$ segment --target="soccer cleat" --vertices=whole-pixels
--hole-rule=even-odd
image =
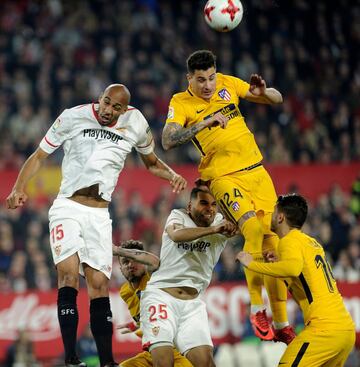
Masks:
[[[67,361],[65,361],[65,366],[68,367],[87,367],[87,364],[83,362],[80,361],[78,357],[75,357]]]
[[[277,342],[282,342],[288,345],[288,343],[289,345],[296,336],[296,334],[292,326],[289,325],[281,329],[275,329],[274,332],[275,336],[274,337],[274,341]]]
[[[255,314],[250,314],[250,319],[254,333],[257,337],[263,340],[270,341],[274,339],[274,332],[267,318],[266,311],[267,310],[262,310],[264,311],[259,311]]]
[[[102,367],[111,367],[115,366],[118,367],[119,365],[119,364],[115,362],[110,362],[112,363],[109,363]]]

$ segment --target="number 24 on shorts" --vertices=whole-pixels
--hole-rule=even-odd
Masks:
[[[166,319],[168,318],[168,314],[166,309],[167,305],[165,304],[160,304],[156,306],[155,305],[151,305],[148,310],[149,310],[150,314],[149,320],[150,322],[154,322],[157,321],[157,316],[161,319]]]

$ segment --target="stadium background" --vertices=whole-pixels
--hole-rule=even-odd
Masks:
[[[53,366],[56,362],[49,354],[56,355],[56,319],[53,325],[55,275],[48,244],[47,210],[58,188],[61,151],[50,157],[47,166],[29,187],[30,199],[24,210],[6,211],[4,201],[24,160],[34,150],[51,123],[64,108],[96,100],[105,86],[113,82],[126,83],[132,94],[132,105],[140,109],[147,118],[155,136],[159,156],[185,174],[190,184],[196,176],[197,151],[190,144],[166,153],[161,148],[160,137],[170,95],[186,88],[185,59],[193,50],[208,48],[217,53],[219,70],[247,80],[252,72],[260,73],[270,86],[278,88],[284,96],[284,104],[274,107],[243,103],[240,107],[264,154],[266,166],[273,175],[278,192],[299,191],[311,200],[310,214],[305,230],[323,243],[352,313],[360,331],[360,163],[360,57],[360,5],[358,1],[295,1],[244,0],[244,18],[239,27],[229,34],[218,34],[206,26],[201,12],[206,1],[125,0],[117,1],[3,0],[0,5],[0,199],[0,358],[4,358],[7,348],[16,340],[18,329],[27,328],[44,366]],[[213,289],[208,296],[213,334],[220,346],[217,357],[221,366],[241,366],[239,355],[261,355],[251,366],[273,366],[280,346],[255,343],[246,322],[246,291],[237,281],[244,279],[242,269],[233,261],[235,251],[241,244],[240,240],[225,250],[214,273]],[[115,242],[131,238],[143,239],[149,251],[159,253],[162,227],[171,208],[186,205],[188,191],[176,198],[166,185],[152,180],[143,169],[137,155],[130,155],[111,206]],[[116,290],[124,280],[115,266],[113,278],[112,308],[117,306],[118,320],[125,317],[124,307],[117,303]],[[123,339],[116,353],[130,353],[131,340]],[[360,366],[358,350],[348,360],[348,366]],[[87,299],[82,296],[83,314],[87,312]],[[87,322],[84,318],[78,334],[83,334]],[[231,329],[239,312],[238,329]],[[291,318],[300,324],[295,308]],[[48,356],[41,355],[40,349],[48,351]]]

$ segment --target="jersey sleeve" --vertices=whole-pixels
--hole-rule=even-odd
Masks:
[[[50,154],[59,148],[68,137],[70,132],[71,126],[71,121],[72,121],[69,110],[64,110],[60,116],[56,119],[44,137],[40,142],[39,147],[47,153]]]
[[[176,224],[184,225],[185,227],[185,219],[181,212],[181,211],[175,209],[174,211],[173,209],[169,216],[166,223],[165,228],[169,226],[169,225]]]
[[[140,111],[137,111],[136,119],[139,124],[139,130],[138,134],[139,134],[136,146],[135,147],[136,151],[137,151],[142,154],[147,155],[153,152],[154,150],[154,141],[152,133],[147,121]]]
[[[185,126],[186,122],[186,115],[185,110],[182,104],[178,101],[176,97],[174,96],[171,100],[169,106],[168,113],[166,121],[166,123],[177,123],[181,125],[181,126]]]
[[[231,76],[230,76],[235,88],[237,96],[241,98],[245,98],[246,94],[249,90],[250,88],[250,84],[241,79]]]
[[[293,277],[299,275],[303,267],[303,258],[301,250],[299,244],[298,240],[288,238],[280,241],[278,249],[279,255],[279,261],[272,263],[262,263],[254,261],[249,264],[248,269],[257,272],[267,275],[278,277]]]

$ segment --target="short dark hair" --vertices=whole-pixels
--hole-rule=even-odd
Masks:
[[[125,241],[121,242],[120,247],[127,249],[133,249],[144,250],[144,246],[142,242],[137,240],[130,239],[130,240]]]
[[[305,222],[307,216],[308,210],[308,206],[305,198],[300,195],[295,193],[284,195],[279,196],[276,204],[279,212],[285,213],[284,214],[287,222],[290,227],[300,229]]]
[[[187,69],[189,73],[194,73],[196,69],[197,70],[207,70],[212,67],[216,68],[216,57],[211,51],[207,50],[198,50],[193,53],[188,57],[187,62]]]
[[[191,201],[192,200],[198,199],[197,198],[199,192],[206,193],[210,193],[210,191],[209,190],[205,190],[201,188],[197,187],[194,187],[191,192],[190,197]]]

